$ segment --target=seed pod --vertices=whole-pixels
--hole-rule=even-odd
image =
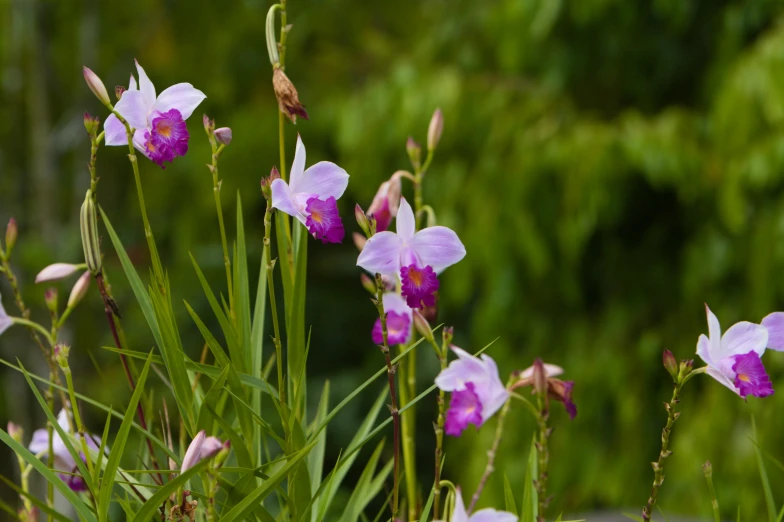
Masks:
[[[91,190],[87,190],[85,200],[81,208],[80,219],[80,224],[82,241],[85,259],[88,269],[93,276],[97,275],[101,272],[102,266],[102,262],[97,224],[97,215],[93,199]]]

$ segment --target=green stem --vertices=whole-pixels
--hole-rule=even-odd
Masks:
[[[703,467],[704,472],[708,486],[709,491],[711,499],[711,503],[714,516],[714,522],[721,522],[719,506],[712,478],[712,466],[708,460]]]
[[[77,403],[77,398],[73,384],[72,373],[69,366],[61,368],[65,376],[70,398],[71,409],[80,440],[81,440],[82,451],[86,460],[88,471],[91,477],[94,476],[94,468],[87,443],[84,427],[82,423],[81,417]]]
[[[409,521],[417,518],[417,493],[416,470],[415,427],[415,415],[414,408],[410,407],[401,417],[402,445],[403,463],[405,471],[407,505]],[[410,388],[410,374],[413,365],[410,355],[416,352],[412,350],[399,364],[400,375],[409,376],[407,385],[401,384],[399,388],[400,407],[404,408],[413,396]],[[400,350],[402,353],[408,345],[400,345]]]
[[[50,470],[54,470],[54,459],[53,436],[54,429],[51,422],[47,422],[47,438],[48,442],[47,455],[47,466]],[[47,406],[52,412],[54,409],[54,387],[53,382],[57,375],[54,370],[53,363],[50,362],[50,374],[49,379],[50,383],[47,392]],[[54,485],[51,481],[47,481],[47,506],[54,509]],[[47,518],[48,522],[53,522],[53,517],[50,513]]]
[[[441,475],[443,447],[443,442],[445,418],[445,391],[440,389],[437,397],[438,415],[435,430],[436,437],[434,486],[433,520],[439,520],[440,508],[441,489],[440,485],[441,481]],[[432,343],[436,351],[442,373],[447,367],[447,345],[440,347],[433,341]]]
[[[508,398],[499,414],[494,441],[488,453],[488,461],[476,491],[473,495],[467,511],[469,515],[476,505],[487,482],[494,469],[494,462],[503,433],[504,421],[509,410],[511,402]]]
[[[536,486],[538,501],[538,511],[537,522],[545,522],[545,512],[549,503],[547,496],[547,488],[549,457],[549,452],[548,441],[551,430],[547,425],[549,414],[548,402],[546,398],[537,396],[538,404],[538,413],[537,417],[538,433],[538,438],[535,446],[537,451],[538,461],[538,475],[535,486]]]
[[[414,175],[414,192],[416,228],[417,230],[421,229],[421,211],[423,206],[422,183],[424,176],[426,173],[433,158],[433,151],[429,149],[425,162],[421,167],[416,169]]]
[[[11,319],[13,323],[18,325],[25,326],[42,334],[47,341],[52,345],[54,344],[54,340],[50,332],[46,328],[39,324],[33,321],[26,319],[18,317],[12,317]]]
[[[276,367],[277,367],[278,389],[280,399],[281,407],[285,409],[286,399],[286,385],[284,381],[283,370],[283,364],[281,338],[274,281],[274,270],[275,262],[272,258],[271,249],[271,240],[272,216],[274,210],[272,207],[271,199],[267,199],[267,204],[264,221],[265,229],[264,243],[266,255],[266,275],[268,286],[268,291],[273,323]]]
[[[223,144],[218,148],[214,135],[209,135],[212,151],[212,162],[211,169],[213,180],[213,190],[220,231],[223,253],[224,264],[226,273],[230,308],[233,312],[235,306],[233,296],[233,282],[230,258],[222,210],[220,193],[221,185],[221,180],[219,179],[218,160],[223,149]]]

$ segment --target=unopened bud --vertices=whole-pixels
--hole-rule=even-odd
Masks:
[[[271,190],[271,185],[276,179],[280,179],[280,174],[277,167],[273,166],[270,173],[270,176],[266,178],[262,178],[261,183],[261,189],[263,194],[265,198],[270,199],[272,195]]]
[[[24,432],[21,426],[9,421],[7,427],[7,432],[10,437],[15,441],[21,444]]]
[[[94,137],[97,135],[100,125],[99,117],[92,117],[89,113],[85,112],[84,115],[84,125],[87,132],[89,136]]]
[[[418,170],[421,165],[421,147],[412,137],[408,137],[406,144],[406,148],[408,155],[413,167]]]
[[[214,120],[211,120],[206,114],[204,115],[203,116],[203,125],[208,135],[211,135],[214,131],[215,125]]]
[[[712,465],[710,461],[706,461],[703,466],[703,471],[706,478],[711,478],[712,476]]]
[[[415,327],[419,334],[423,337],[430,342],[434,342],[434,338],[432,330],[427,320],[422,316],[418,310],[413,310],[413,319]]]
[[[58,292],[56,288],[48,288],[45,292],[44,296],[46,305],[49,310],[53,314],[57,312],[58,306]]]
[[[375,281],[366,274],[363,273],[360,277],[361,285],[371,294],[376,296],[377,290]]]
[[[358,203],[355,206],[355,217],[358,224],[367,237],[370,237],[372,234],[371,230],[370,221],[368,217]]]
[[[115,95],[117,100],[119,101],[122,97],[126,89],[125,87],[121,85],[117,85],[115,88]]]
[[[533,366],[533,384],[535,393],[541,398],[545,397],[547,393],[547,373],[542,359],[537,357]]]
[[[206,437],[206,432],[202,429],[194,438],[189,446],[183,459],[180,472],[183,473],[189,469],[200,460],[202,448]]]
[[[693,366],[693,360],[685,360],[680,362],[680,368],[678,377],[679,381],[683,379],[691,373]]]
[[[88,190],[80,213],[80,225],[82,242],[85,259],[88,269],[92,275],[96,275],[100,273],[102,268],[102,260],[100,248],[100,242],[97,225],[97,214],[91,190]]]
[[[677,379],[678,375],[678,365],[676,360],[674,356],[670,350],[665,349],[663,353],[663,363],[665,368],[669,372],[673,379]]]
[[[229,145],[232,140],[232,132],[231,128],[227,127],[220,127],[222,128],[215,129],[214,133],[216,140],[220,143],[224,145]]]
[[[355,231],[352,235],[353,240],[355,245],[360,252],[362,251],[367,241],[367,238],[363,235],[356,232]]]
[[[86,82],[91,91],[92,91],[103,105],[110,106],[110,99],[107,91],[102,81],[93,71],[86,67],[83,67],[83,74]]]
[[[62,369],[68,369],[69,367],[68,359],[70,350],[69,346],[61,343],[57,343],[54,348],[53,355],[56,362],[60,367]]]
[[[214,459],[213,464],[214,467],[217,468],[223,465],[231,449],[231,442],[227,439],[223,444],[221,449]]]
[[[90,285],[91,275],[90,271],[88,270],[79,278],[72,288],[67,304],[67,308],[73,308],[84,298]]]
[[[454,335],[454,327],[448,326],[450,327],[444,327],[442,331],[442,340],[444,345],[451,345]]]
[[[431,118],[428,129],[427,142],[428,150],[431,151],[435,150],[440,140],[443,131],[444,123],[442,111],[438,107]]]
[[[10,218],[6,229],[5,240],[5,256],[9,257],[18,237],[18,228],[16,220],[12,217]]]

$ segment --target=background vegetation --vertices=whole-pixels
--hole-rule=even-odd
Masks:
[[[310,162],[334,160],[353,176],[341,207],[348,229],[357,229],[350,212],[355,201],[368,206],[378,184],[407,163],[404,145],[408,134],[423,142],[430,113],[440,105],[447,125],[424,191],[442,223],[459,231],[469,255],[443,277],[439,319],[456,326],[458,344],[475,349],[498,337],[490,352],[505,372],[528,366],[536,355],[567,368],[580,413],[572,424],[560,410],[555,415],[550,482],[557,508],[573,513],[618,506],[637,512],[647,496],[671,382],[659,361],[664,347],[681,357],[692,356],[698,334],[706,330],[703,303],[708,302],[726,326],[741,319],[756,320],[784,304],[784,34],[784,6],[778,1],[588,0],[444,0],[380,2],[291,0],[287,69],[313,119],[286,130],[303,134]],[[164,170],[145,161],[142,172],[152,223],[178,298],[206,306],[187,255],[190,250],[219,284],[223,270],[208,169],[209,147],[199,124],[202,111],[234,130],[234,141],[222,159],[224,209],[231,216],[234,192],[242,192],[255,275],[260,251],[263,205],[257,182],[277,160],[277,119],[263,30],[268,1],[0,0],[0,221],[15,215],[22,229],[16,257],[28,302],[42,304],[44,287],[31,285],[34,274],[52,261],[81,261],[77,212],[87,186],[89,145],[81,123],[84,110],[106,117],[82,80],[80,67],[87,63],[110,86],[126,83],[136,57],[159,88],[187,80],[209,95],[190,123],[191,152]],[[702,376],[686,388],[660,504],[666,512],[708,516],[711,509],[700,465],[710,458],[724,517],[731,517],[741,505],[742,520],[762,520],[765,507],[751,439],[751,417],[756,415],[762,447],[783,460],[784,393],[746,403]],[[383,362],[368,336],[375,312],[359,284],[353,245],[348,240],[339,248],[312,243],[307,317],[314,331],[309,376],[332,381],[333,397],[342,396]],[[96,292],[74,316],[72,359],[79,389],[106,403],[126,404],[128,391],[115,356],[99,348],[111,343]],[[98,159],[102,202],[137,264],[148,264],[131,172],[122,149],[101,148]],[[447,475],[472,490],[481,471],[491,428],[447,442]],[[16,420],[30,432],[44,420],[20,375],[0,367],[0,421]],[[512,413],[499,468],[520,491],[532,426],[522,410]],[[107,261],[126,320],[134,349],[149,349],[152,342],[113,256]],[[1,357],[44,369],[25,332],[11,331],[0,340]],[[334,460],[374,396],[370,394],[330,428],[328,453]],[[422,467],[429,469],[433,447],[430,404],[419,411],[418,434]],[[181,306],[181,330],[190,356],[199,357],[202,340]],[[784,354],[771,353],[764,359],[776,387],[784,387]],[[420,351],[421,387],[438,371],[434,356]],[[497,473],[482,502],[503,505],[502,473]],[[12,475],[6,448],[1,448],[0,474]],[[774,492],[784,487],[784,474],[771,471]]]

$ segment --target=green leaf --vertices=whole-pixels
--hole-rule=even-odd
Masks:
[[[528,459],[528,463],[524,480],[523,500],[521,506],[520,518],[521,522],[536,522],[538,515],[538,497],[537,492],[534,486],[534,481],[538,475],[538,467],[537,454],[535,444],[535,435],[531,442]]]
[[[70,522],[70,519],[64,515],[51,508],[44,502],[40,500],[34,495],[29,492],[24,491],[16,484],[0,474],[0,480],[8,487],[20,496],[26,498],[44,514],[58,520],[65,522]],[[18,521],[17,515],[17,511],[14,509],[9,510],[11,511],[5,510]]]
[[[322,479],[324,460],[326,445],[326,430],[323,430],[315,439],[316,445],[309,455],[307,460],[308,466],[308,471],[311,483],[311,492],[315,492],[318,488]],[[314,427],[320,425],[326,417],[328,410],[328,406],[330,387],[328,379],[324,385],[319,403],[313,423]],[[312,522],[317,522],[317,510],[312,511]]]
[[[235,307],[237,326],[237,332],[244,356],[243,367],[246,373],[253,373],[253,356],[251,348],[251,322],[250,299],[250,286],[248,274],[247,256],[241,200],[239,190],[237,196],[237,235],[236,256],[234,261],[237,283],[235,287]]]
[[[176,491],[186,485],[189,480],[209,464],[209,460],[202,460],[161,487],[144,503],[134,517],[132,522],[147,522],[154,519],[156,513],[168,498]]]
[[[428,519],[433,506],[435,489],[430,487],[430,493],[427,500],[420,517],[419,522],[427,522]]]
[[[266,312],[267,290],[267,274],[266,267],[267,245],[265,244],[262,249],[260,266],[251,332],[251,375],[258,380],[262,378],[264,331]],[[254,411],[262,411],[262,392],[258,389],[252,389],[252,404]],[[257,443],[256,462],[262,462],[263,450],[262,437],[258,427],[253,438]]]
[[[353,489],[348,501],[344,509],[340,522],[353,522],[358,519],[366,506],[375,496],[380,488],[381,484],[373,478],[382,451],[384,446],[384,441],[382,440],[371,455],[367,462],[365,467]],[[388,464],[378,475],[383,481],[392,469]],[[389,464],[395,464],[392,460]]]
[[[773,496],[760,447],[755,442],[755,454],[763,488],[768,515],[769,522],[775,522],[777,514],[777,510]],[[759,441],[755,418],[752,415],[752,426],[754,441]]]
[[[203,401],[199,412],[196,431],[205,430],[208,434],[212,434],[214,430],[213,428],[215,416],[222,417],[221,412],[218,407],[220,398],[224,393],[224,387],[231,366],[225,366],[218,378],[214,381],[212,386],[206,395]],[[214,416],[212,411],[216,411]]]
[[[28,450],[8,435],[9,434],[0,428],[0,441],[7,445],[16,455],[20,457],[39,473],[61,493],[65,498],[75,509],[81,520],[88,522],[95,522],[95,517],[93,514],[80,498],[53,472],[40,460]]]
[[[98,513],[99,521],[102,522],[109,520],[108,514],[113,490],[114,478],[119,466],[137,407],[142,394],[151,363],[151,358],[148,358],[137,382],[136,387],[130,401],[119,430],[114,440],[106,465],[98,499]]]
[[[296,381],[289,378],[289,407],[297,419],[306,419],[305,399],[307,395],[305,366],[306,362],[305,315],[305,303],[307,280],[307,252],[309,235],[304,227],[294,220],[294,252],[295,256],[293,285],[289,295],[284,294],[287,313],[286,318],[287,348],[287,375],[295,377],[302,376]],[[299,399],[294,403],[295,398]]]
[[[512,513],[517,513],[516,502],[515,504],[514,496],[509,480],[506,474],[504,474],[504,484],[505,506],[505,511]]]

